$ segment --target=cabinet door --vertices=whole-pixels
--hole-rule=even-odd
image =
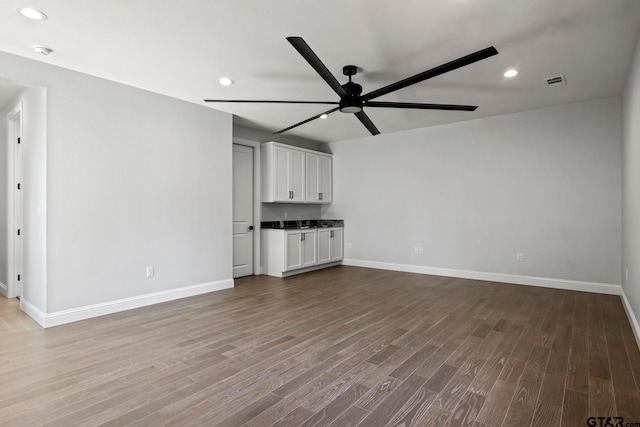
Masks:
[[[320,203],[332,203],[332,157],[326,156],[318,156],[318,171],[319,169],[318,178],[319,182],[318,191],[320,194]]]
[[[343,228],[336,228],[332,230],[332,237],[330,238],[331,248],[331,257],[330,261],[338,261],[343,259],[343,240],[344,242],[343,233]]]
[[[303,234],[299,231],[287,231],[285,235],[286,242],[285,243],[285,271],[296,269],[302,267],[302,244],[303,244],[301,235]]]
[[[320,201],[320,184],[321,186],[320,177],[320,168],[319,170],[320,162],[320,156],[310,153],[306,153],[306,172],[307,176],[306,187],[306,202],[317,203]]]
[[[317,234],[316,229],[312,231],[306,231],[302,233],[303,238],[302,243],[302,267],[317,265],[317,245],[316,238]]]
[[[306,155],[307,160],[306,163],[307,170],[306,201],[312,203],[332,203],[332,156],[327,156],[308,153]]]
[[[306,179],[305,174],[305,153],[301,151],[291,150],[289,153],[289,190],[292,192],[290,201],[301,202],[305,202],[305,183]]]
[[[318,229],[318,264],[326,263],[331,261],[331,249],[332,243],[331,234],[331,230],[327,229]]]
[[[274,182],[273,196],[275,201],[288,201],[291,199],[291,195],[289,187],[290,164],[289,159],[289,150],[279,147],[274,148],[273,166]]]

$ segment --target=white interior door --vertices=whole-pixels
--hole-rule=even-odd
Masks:
[[[253,195],[254,191],[253,186],[254,181],[253,148],[243,145],[233,144],[233,277],[235,278],[254,274],[253,267]]]
[[[22,144],[19,123],[18,124],[18,139],[21,143],[15,144],[15,179],[16,182],[14,190],[14,212],[15,228],[17,228],[15,235],[15,250],[14,254],[15,270],[16,279],[15,284],[15,297],[21,297],[23,293],[22,285],[23,281],[22,277],[23,267],[23,222],[22,171]]]
[[[23,274],[23,238],[25,230],[23,228],[23,199],[22,195],[24,183],[22,181],[22,109],[20,104],[7,116],[8,122],[8,138],[9,142],[8,157],[9,186],[8,239],[8,297],[19,297],[23,294],[22,284],[24,280]]]

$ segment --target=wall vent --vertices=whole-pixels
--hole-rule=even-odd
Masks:
[[[552,86],[565,84],[566,80],[565,75],[558,75],[560,76],[549,77],[551,78],[546,78],[545,80],[548,86]]]

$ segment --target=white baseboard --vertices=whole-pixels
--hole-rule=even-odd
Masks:
[[[631,306],[627,298],[623,288],[621,288],[621,294],[620,294],[622,302],[624,308],[631,325],[638,347],[640,348],[640,325],[638,319],[633,311]]]
[[[441,276],[515,284],[561,289],[598,293],[613,295],[620,295],[621,289],[620,285],[559,279],[486,272],[461,270],[420,266],[351,259],[343,259],[343,265],[363,267],[397,271]]]
[[[153,293],[97,304],[44,314],[31,305],[32,309],[28,310],[22,309],[45,328],[51,327],[100,316],[165,302],[202,294],[225,289],[233,288],[234,284],[233,278],[219,281],[211,282]],[[42,316],[42,321],[38,320],[36,316]]]
[[[20,301],[20,309],[28,315],[37,322],[40,326],[45,327],[45,320],[46,316],[45,313],[40,310],[21,296]]]
[[[0,293],[6,297],[8,294],[8,287],[4,283],[0,282]]]

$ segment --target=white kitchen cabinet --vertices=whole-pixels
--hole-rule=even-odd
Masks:
[[[281,144],[270,142],[262,145],[262,151],[261,155],[262,161],[261,167],[262,171],[262,194],[263,202],[278,202],[301,203],[305,203],[305,187],[306,175],[305,152]]]
[[[332,203],[332,157],[328,155],[306,152],[306,203]]]
[[[340,228],[322,228],[318,229],[318,264],[321,264],[339,261],[343,259],[343,228],[339,227]]]
[[[331,203],[333,186],[332,173],[332,156],[324,153],[294,147],[274,142],[262,143],[261,149],[262,193],[262,201],[266,203],[272,202],[289,203]]]
[[[285,231],[286,240],[285,249],[285,271],[286,271],[317,265],[317,258],[316,254],[317,248],[317,234],[315,229],[313,230],[289,230]]]
[[[343,257],[342,247],[343,243],[343,228],[338,226],[333,228],[303,229],[272,229],[262,228],[261,233],[262,274],[281,277],[331,266],[339,264]]]

